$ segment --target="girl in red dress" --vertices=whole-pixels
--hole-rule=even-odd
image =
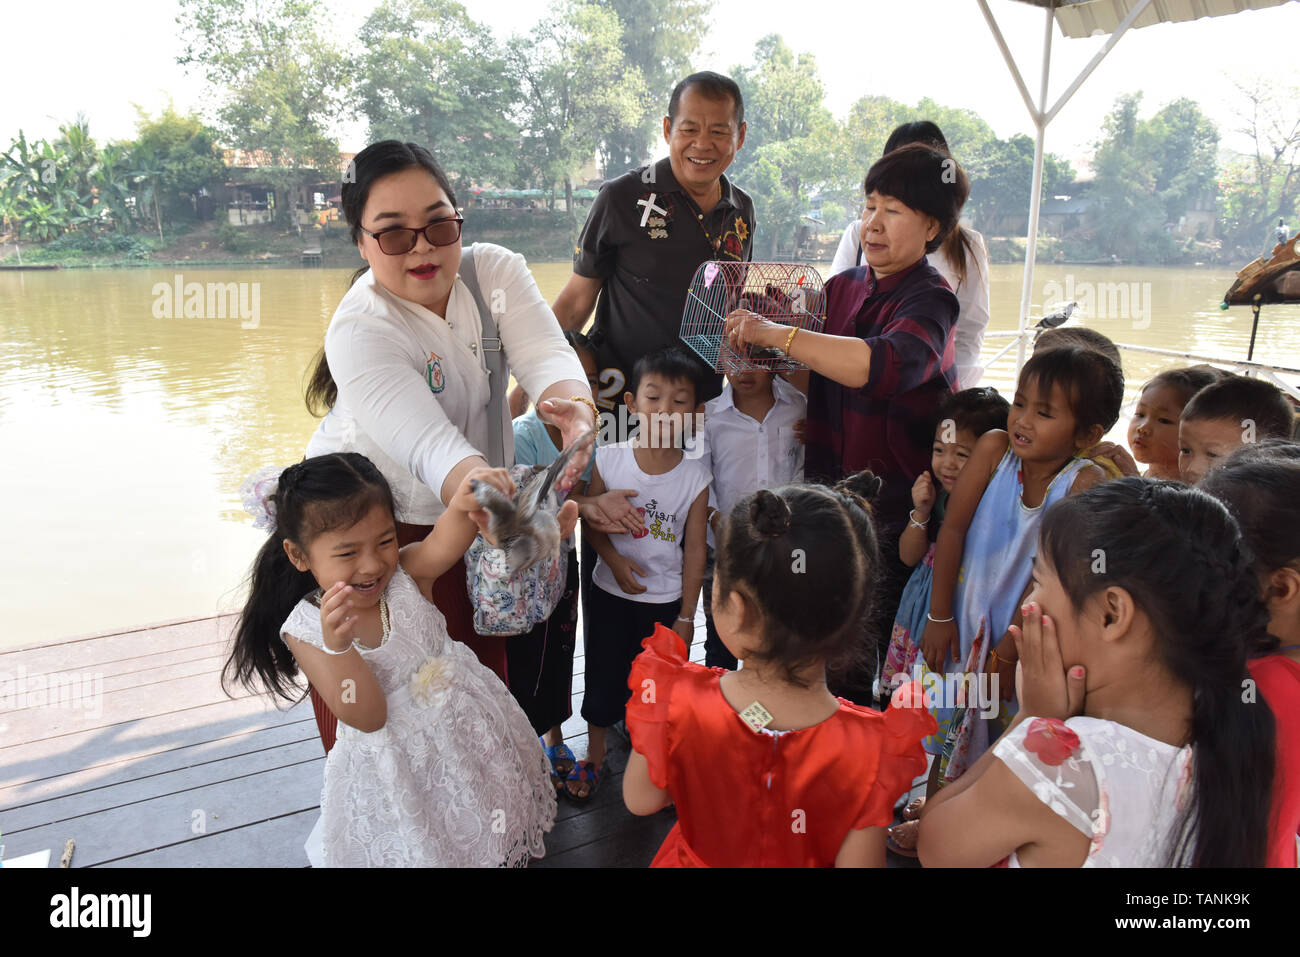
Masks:
[[[1238,449],[1223,465],[1202,479],[1201,488],[1224,501],[1241,526],[1242,536],[1250,548],[1261,583],[1261,596],[1269,611],[1268,641],[1254,648],[1249,667],[1259,693],[1273,711],[1276,722],[1277,756],[1267,866],[1295,868],[1300,854],[1300,632],[1300,482],[1300,445],[1282,439],[1270,439]]]
[[[892,823],[895,803],[927,765],[920,741],[936,727],[914,682],[901,687],[884,714],[832,696],[826,686],[826,670],[851,666],[866,647],[879,559],[868,499],[879,490],[880,480],[864,471],[834,487],[794,485],[757,493],[739,502],[728,517],[713,515],[718,543],[712,609],[719,637],[744,667],[735,673],[688,662],[683,641],[663,626],[645,640],[631,673],[627,723],[633,747],[624,777],[624,800],[634,814],[649,815],[674,802],[679,817],[651,866],[885,866],[885,828]]]

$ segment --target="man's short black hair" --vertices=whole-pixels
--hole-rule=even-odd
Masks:
[[[635,396],[642,378],[647,374],[656,374],[671,382],[684,381],[689,382],[697,400],[701,390],[701,364],[694,356],[677,346],[670,346],[655,352],[643,355],[635,361],[628,387],[630,392]]]
[[[694,87],[707,98],[719,100],[728,98],[732,100],[734,108],[733,112],[737,130],[744,122],[744,106],[743,99],[739,86],[730,77],[710,71],[702,71],[687,76],[674,87],[670,99],[668,110],[670,125],[676,122],[681,97],[687,88]]]
[[[1290,403],[1282,391],[1266,380],[1232,374],[1228,374],[1218,381],[1200,390],[1185,404],[1181,416],[1182,420],[1204,420],[1223,419],[1238,423],[1248,419],[1254,422],[1257,439],[1272,437],[1290,439],[1295,425],[1295,417]]]

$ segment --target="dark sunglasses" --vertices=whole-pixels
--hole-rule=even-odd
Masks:
[[[423,234],[426,240],[433,246],[448,246],[460,241],[463,218],[458,216],[433,221],[421,228],[393,227],[375,233],[358,226],[359,230],[375,239],[382,253],[390,255],[400,255],[410,252],[417,243],[419,235]]]

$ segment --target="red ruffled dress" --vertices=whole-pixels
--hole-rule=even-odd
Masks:
[[[894,803],[927,768],[921,739],[937,730],[935,721],[909,683],[898,690],[886,714],[840,699],[839,711],[813,727],[785,732],[754,731],[725,699],[718,682],[727,671],[688,662],[680,636],[661,625],[646,639],[631,671],[626,721],[634,749],[646,758],[652,783],[671,792],[679,818],[650,866],[654,867],[831,867],[849,830],[892,824]]]

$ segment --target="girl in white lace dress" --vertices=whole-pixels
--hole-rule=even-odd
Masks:
[[[1044,516],[1023,627],[1011,629],[1019,654],[1020,711],[1009,730],[962,778],[928,801],[922,811],[918,851],[925,866],[1188,866],[1209,867],[1264,866],[1274,754],[1274,719],[1263,699],[1248,693],[1247,653],[1266,632],[1267,616],[1239,529],[1223,505],[1200,490],[1170,482],[1125,477],[1055,503]]]
[[[473,480],[489,482],[511,495],[515,489],[504,469],[476,469],[470,472],[427,539],[398,550],[389,484],[369,460],[353,452],[309,458],[283,471],[268,498],[273,532],[253,568],[250,594],[225,674],[291,698],[302,690],[293,679],[299,667],[339,719],[338,738],[326,761],[319,822],[307,846],[313,863],[328,866],[519,866],[544,853],[543,834],[552,827],[555,800],[546,757],[524,714],[499,679],[466,646],[451,639],[430,594],[432,582],[463,555],[485,520],[469,488]],[[560,520],[571,528],[575,516],[571,508]]]

